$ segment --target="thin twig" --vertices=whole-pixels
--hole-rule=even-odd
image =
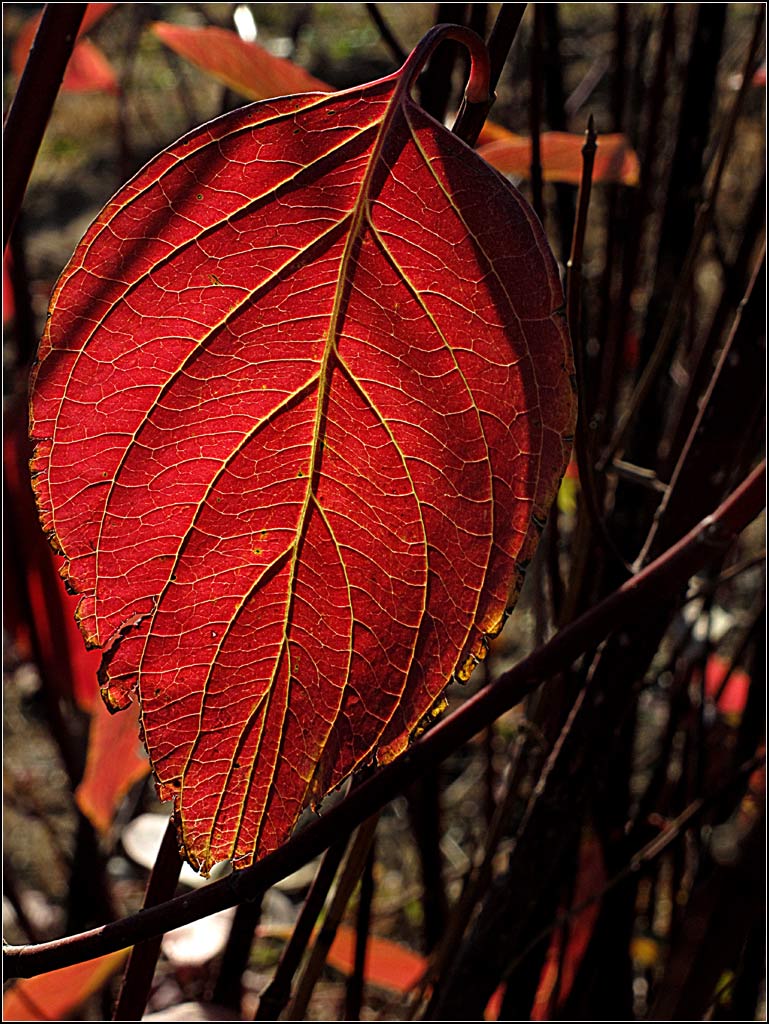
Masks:
[[[41,21],[30,51],[15,95],[4,124],[3,135],[4,159],[3,246],[4,250],[19,211],[41,142],[88,4],[49,4],[45,5]]]
[[[578,417],[575,435],[575,450],[580,480],[580,503],[595,534],[601,538],[606,549],[611,553],[630,575],[632,571],[608,532],[600,506],[593,468],[589,430],[587,399],[588,388],[582,339],[581,319],[582,269],[584,244],[591,193],[593,168],[597,146],[597,136],[593,116],[589,116],[585,142],[582,150],[583,164],[571,252],[566,271],[566,302],[567,320],[572,341],[577,379]],[[574,572],[575,584],[572,588],[572,595],[577,592],[576,582],[581,578],[582,570]],[[579,549],[586,558],[588,544],[581,542]]]
[[[582,264],[588,212],[592,186],[592,176],[597,145],[597,135],[593,116],[590,115],[585,135],[585,142],[582,149],[583,164],[579,193],[577,214],[572,241],[571,251],[566,270],[566,295],[567,319],[574,348],[579,391],[581,396],[584,391],[584,359],[580,338]],[[580,422],[583,435],[583,461],[586,457],[587,447],[585,436],[586,429],[584,400],[580,398]],[[581,428],[578,423],[578,435]]]
[[[360,1020],[365,990],[365,977],[366,959],[370,933],[374,890],[374,867],[376,859],[376,845],[371,843],[361,879],[356,921],[356,939],[353,970],[348,980],[346,990],[344,1019],[348,1021]]]
[[[504,977],[510,976],[518,965],[523,962],[532,950],[551,936],[553,932],[565,922],[572,920],[595,904],[601,902],[607,894],[628,878],[653,862],[674,844],[699,817],[765,763],[765,754],[758,754],[739,767],[732,777],[706,797],[700,797],[689,804],[676,818],[669,821],[661,833],[645,845],[632,856],[628,864],[607,881],[600,891],[565,911],[559,912],[554,921],[534,937],[509,966]]]
[[[670,346],[675,338],[681,314],[691,283],[703,240],[712,221],[726,165],[732,154],[732,147],[735,130],[753,75],[763,34],[765,6],[761,4],[743,68],[743,78],[724,127],[712,174],[705,198],[698,208],[685,261],[677,280],[675,289],[655,348],[621,417],[614,433],[598,464],[599,472],[605,468],[624,443],[630,427],[656,380]]]
[[[349,842],[349,833],[329,847],[325,854],[293,930],[291,936],[282,953],[274,976],[270,984],[261,995],[255,1021],[277,1020],[289,1001],[294,977],[309,943],[314,928]]]
[[[697,443],[700,439],[700,428],[707,423],[719,422],[714,411],[718,402],[723,413],[726,392],[731,401],[725,409],[730,413],[744,413],[747,397],[732,386],[730,371],[737,367],[744,373],[749,352],[740,353],[741,331],[747,331],[751,343],[759,320],[764,320],[764,308],[762,300],[766,265],[766,250],[764,246],[758,255],[748,287],[735,316],[730,334],[679,457],[667,491],[658,508],[644,544],[635,564],[636,568],[642,566],[660,542],[660,525],[672,505],[687,506],[691,500],[690,486],[692,477],[692,466],[697,459],[703,469],[712,459],[712,453],[698,450]],[[732,359],[732,353],[739,354],[736,363]],[[724,444],[723,431],[718,443]]]
[[[402,65],[405,61],[408,55],[396,38],[382,16],[377,4],[373,3],[366,3],[365,8],[378,30],[381,38],[383,42],[387,47],[398,66]]]
[[[767,557],[766,549],[764,547],[758,554],[748,557],[723,571],[715,581],[715,585],[719,586],[746,571],[759,565],[765,565]]]
[[[379,817],[378,813],[373,815],[360,826],[350,848],[335,892],[314,946],[299,978],[296,994],[287,1013],[287,1019],[295,1021],[305,1020],[307,1007],[316,983],[327,957],[348,902],[365,866],[374,837]]]
[[[487,889],[491,881],[494,860],[505,831],[508,827],[515,802],[520,799],[519,777],[517,769],[530,744],[530,736],[522,732],[516,738],[514,751],[507,767],[503,792],[496,804],[493,817],[490,822],[483,848],[475,864],[471,867],[458,901],[454,907],[446,930],[430,961],[429,966],[420,980],[415,1002],[417,1006],[424,1002],[426,993],[431,989],[438,978],[445,977],[455,958],[468,925],[482,893]]]
[[[540,138],[543,84],[543,46],[542,42],[543,32],[543,20],[542,5],[538,2],[534,6],[533,30],[531,39],[529,123],[531,143],[530,181],[532,206],[540,221],[544,226],[543,181],[540,147]]]
[[[715,510],[644,569],[559,632],[553,639],[464,703],[457,711],[440,721],[398,758],[382,768],[323,816],[252,867],[159,906],[85,932],[35,946],[5,947],[6,978],[29,977],[111,952],[225,909],[271,886],[328,847],[334,839],[383,807],[421,772],[436,764],[537,688],[546,679],[565,668],[660,597],[683,583],[717,552],[726,550],[764,507],[766,464],[764,460]]]
[[[622,368],[621,354],[625,348],[628,322],[631,310],[631,298],[642,261],[645,228],[653,207],[655,175],[659,154],[659,128],[666,99],[668,70],[674,50],[676,4],[664,4],[662,9],[656,64],[648,97],[643,143],[641,147],[640,176],[638,188],[631,200],[631,207],[625,229],[625,238],[633,240],[631,244],[625,244],[620,278],[619,297],[613,304],[605,343],[600,356],[600,377],[594,415],[603,441],[613,422]]]
[[[117,1003],[112,1020],[117,1021],[138,1021],[142,1019],[150,992],[163,935],[157,935],[135,945],[130,954],[125,970]],[[165,903],[172,897],[178,883],[182,862],[178,847],[175,824],[171,818],[168,823],[147,886],[142,910]]]

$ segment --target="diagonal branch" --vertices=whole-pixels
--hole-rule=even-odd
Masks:
[[[88,4],[46,4],[43,15],[3,129],[4,161],[3,244],[5,248],[21,205],[37,154]]]
[[[684,537],[617,590],[566,627],[550,641],[469,700],[459,710],[443,719],[399,758],[385,766],[322,817],[257,864],[206,887],[103,927],[34,946],[5,947],[6,978],[29,977],[102,955],[230,907],[271,886],[321,852],[337,838],[379,810],[428,767],[436,764],[552,676],[634,617],[656,599],[682,584],[718,551],[726,550],[764,506],[766,465],[763,461],[712,514],[704,518]]]

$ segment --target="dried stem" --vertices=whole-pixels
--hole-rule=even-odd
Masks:
[[[637,193],[633,197],[625,231],[627,239],[632,239],[633,243],[624,245],[619,296],[613,307],[602,354],[595,417],[600,431],[608,431],[612,425],[619,386],[621,363],[631,309],[631,296],[636,283],[644,247],[642,241],[646,224],[653,207],[655,174],[659,148],[659,128],[665,103],[668,69],[674,48],[676,4],[665,4],[662,11],[655,70],[649,95],[643,144],[641,148],[640,177]]]
[[[490,822],[484,846],[479,858],[469,872],[461,895],[454,908],[446,930],[419,985],[418,1001],[424,1001],[425,994],[434,986],[439,978],[446,977],[458,952],[463,937],[474,912],[491,881],[494,858],[504,834],[504,830],[508,828],[514,804],[520,797],[519,784],[520,780],[516,769],[528,745],[529,737],[521,732],[517,739],[515,751],[508,764],[503,793],[496,804],[493,817]]]
[[[712,450],[700,443],[701,426],[709,422],[724,423],[728,429],[719,432],[718,449],[724,449],[731,440],[734,447],[727,447],[733,460],[740,454],[739,436],[743,428],[738,418],[749,409],[749,396],[745,395],[742,388],[733,384],[733,370],[738,369],[741,380],[751,378],[751,368],[758,373],[763,359],[751,343],[760,330],[765,317],[763,298],[764,291],[766,251],[765,246],[759,254],[748,288],[735,317],[729,339],[724,347],[712,379],[678,460],[668,489],[660,504],[654,521],[636,563],[636,567],[642,566],[659,542],[660,523],[671,507],[681,509],[692,501],[690,485],[693,474],[705,480],[714,463]],[[747,335],[748,344],[741,344],[743,334]],[[727,463],[715,460],[716,465],[727,467]],[[736,363],[730,358],[736,353]],[[729,423],[732,416],[736,422]]]
[[[766,465],[763,461],[718,507],[652,563],[555,635],[552,640],[470,699],[454,713],[440,721],[401,756],[385,766],[322,817],[257,864],[203,888],[114,923],[37,946],[5,947],[6,978],[28,977],[102,955],[217,912],[261,892],[314,857],[334,840],[389,802],[421,772],[440,761],[555,674],[663,596],[680,586],[716,553],[728,549],[742,530],[756,517],[764,506]]]

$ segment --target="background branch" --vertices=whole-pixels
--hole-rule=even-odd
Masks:
[[[764,506],[766,464],[762,461],[713,513],[703,519],[688,534],[609,596],[559,632],[555,637],[436,725],[402,755],[356,789],[328,813],[257,864],[209,886],[102,927],[35,946],[5,947],[5,978],[33,976],[114,951],[230,907],[272,885],[323,851],[341,834],[365,820],[396,796],[416,775],[440,761],[540,685],[548,677],[563,669],[660,596],[680,586],[717,552],[725,551]]]

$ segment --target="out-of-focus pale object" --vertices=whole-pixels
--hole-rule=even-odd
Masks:
[[[233,19],[238,34],[241,39],[247,42],[254,42],[258,34],[258,30],[249,6],[246,4],[239,4],[235,9],[233,13]]]

